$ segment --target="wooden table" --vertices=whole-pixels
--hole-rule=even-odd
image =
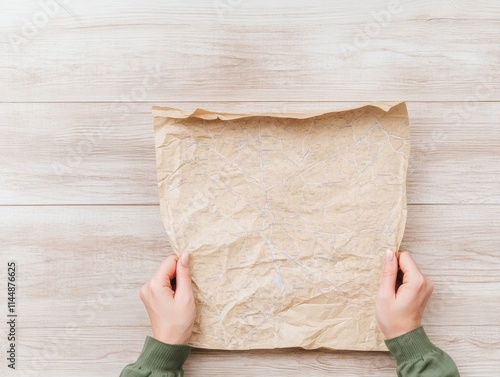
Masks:
[[[423,323],[432,340],[455,359],[463,376],[492,376],[500,374],[500,68],[500,4],[495,0],[399,1],[247,1],[239,0],[191,1],[29,0],[2,2],[0,14],[0,158],[1,286],[6,287],[7,260],[17,262],[18,368],[26,376],[117,376],[125,364],[134,362],[150,329],[148,317],[137,294],[140,286],[171,250],[161,223],[157,193],[151,106],[163,105],[191,110],[199,107],[224,111],[291,111],[343,109],[373,101],[407,101],[411,121],[412,151],[408,179],[408,218],[403,247],[412,251],[423,271],[436,283]],[[234,352],[194,350],[185,366],[187,376],[395,376],[395,363],[390,355],[382,353],[285,350]],[[1,289],[2,314],[6,317],[6,288]],[[1,375],[7,375],[6,359],[2,358]],[[2,351],[7,344],[6,334],[1,341]]]

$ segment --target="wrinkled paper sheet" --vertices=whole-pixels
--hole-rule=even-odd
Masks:
[[[162,218],[171,246],[176,254],[190,253],[198,316],[190,345],[197,347],[215,349],[259,349],[293,347],[375,351],[386,349],[374,315],[374,300],[379,283],[384,252],[388,247],[396,252],[402,239],[406,218],[406,173],[410,149],[408,119],[405,103],[374,103],[368,106],[347,111],[311,114],[230,114],[196,110],[192,115],[176,109],[153,107],[157,157],[157,170]]]

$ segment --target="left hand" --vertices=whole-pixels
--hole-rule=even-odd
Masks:
[[[162,342],[170,344],[185,344],[191,336],[196,315],[195,301],[192,286],[189,264],[189,255],[186,254],[179,258],[175,255],[171,255],[163,261],[161,265],[148,282],[141,287],[140,292],[140,297],[146,307],[151,323],[154,338]],[[176,277],[176,288],[174,292],[171,281]]]

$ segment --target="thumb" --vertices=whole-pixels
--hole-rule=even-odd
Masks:
[[[179,259],[176,268],[176,285],[175,298],[187,298],[193,295],[190,267],[189,264],[189,254],[183,254]]]
[[[398,272],[398,262],[394,252],[388,249],[386,252],[385,259],[379,292],[383,297],[394,297],[395,295],[397,274]]]

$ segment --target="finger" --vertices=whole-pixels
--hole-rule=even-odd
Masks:
[[[398,272],[398,262],[396,257],[393,251],[387,249],[385,259],[379,292],[383,297],[394,297],[395,295],[397,274]]]
[[[178,257],[175,255],[171,255],[165,259],[160,265],[153,275],[151,279],[152,284],[158,287],[166,287],[172,289],[171,280],[175,277],[176,271],[176,266]]]
[[[175,298],[190,298],[193,294],[191,275],[189,261],[189,254],[183,254],[177,264],[176,275],[176,285]]]
[[[422,274],[416,263],[409,252],[401,252],[399,258],[399,265],[404,275],[403,278],[403,283],[404,283],[413,278],[417,277],[422,277]]]

